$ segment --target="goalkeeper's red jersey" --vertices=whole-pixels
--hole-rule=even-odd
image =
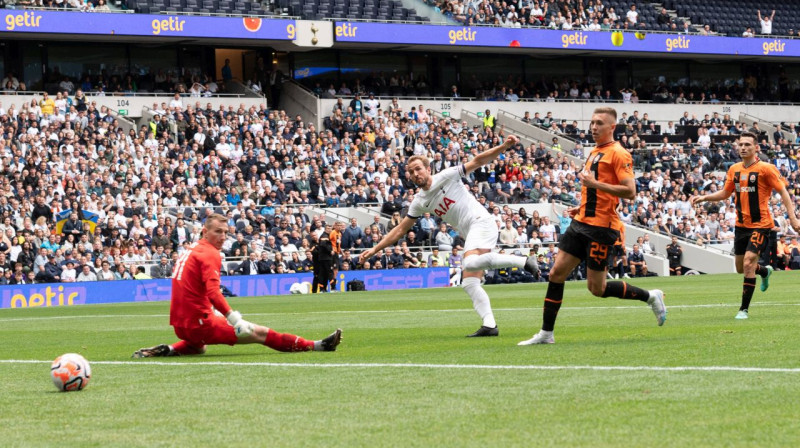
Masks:
[[[203,238],[180,256],[173,271],[170,316],[170,323],[173,327],[192,328],[202,326],[202,320],[213,314],[212,306],[225,316],[231,309],[220,290],[220,275],[221,259],[219,251]]]

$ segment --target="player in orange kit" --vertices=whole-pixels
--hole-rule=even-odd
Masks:
[[[279,333],[269,328],[251,323],[243,319],[239,311],[233,311],[220,291],[220,249],[227,236],[227,218],[219,214],[212,214],[207,218],[203,228],[202,238],[179,258],[173,271],[170,322],[180,341],[171,345],[164,344],[138,350],[132,356],[138,358],[203,354],[207,345],[224,344],[230,345],[259,343],[282,352],[314,351],[335,351],[341,340],[341,329],[337,330],[327,337],[317,341],[307,340],[296,335]]]
[[[550,344],[554,343],[553,329],[563,299],[564,283],[567,277],[583,260],[587,263],[587,287],[593,295],[600,297],[615,297],[646,302],[655,314],[659,327],[665,323],[667,311],[663,301],[663,292],[659,290],[648,291],[621,281],[606,281],[607,261],[613,250],[614,245],[625,229],[617,213],[619,198],[633,200],[636,194],[631,155],[613,138],[617,118],[616,109],[602,107],[594,110],[590,127],[596,146],[589,155],[584,169],[578,176],[582,184],[580,206],[567,210],[573,220],[559,242],[559,249],[549,275],[549,281],[544,303],[542,329],[530,339],[517,343],[521,345]]]
[[[778,192],[787,211],[790,224],[795,231],[800,231],[800,222],[795,215],[794,204],[786,188],[786,181],[774,165],[759,160],[757,138],[756,134],[745,132],[739,136],[738,147],[742,161],[730,166],[723,189],[713,194],[693,197],[692,204],[725,200],[735,193],[736,221],[735,227],[734,252],[737,273],[744,273],[742,300],[735,319],[747,319],[749,315],[749,305],[755,289],[756,273],[762,278],[760,290],[765,292],[769,286],[769,279],[773,271],[771,266],[762,266],[758,264],[760,254],[767,246],[770,232],[774,225],[774,219],[770,212],[770,200],[773,189]]]

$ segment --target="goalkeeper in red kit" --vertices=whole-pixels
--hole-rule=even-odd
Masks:
[[[292,334],[279,333],[269,328],[245,321],[239,311],[233,311],[220,291],[220,269],[221,263],[220,250],[227,237],[228,228],[226,216],[213,214],[206,218],[200,241],[180,256],[173,270],[170,320],[179,341],[171,345],[164,344],[138,350],[133,354],[134,358],[203,354],[207,345],[224,344],[230,345],[259,343],[282,352],[317,351],[335,351],[341,340],[341,329],[337,330],[326,338],[316,341],[308,340]]]

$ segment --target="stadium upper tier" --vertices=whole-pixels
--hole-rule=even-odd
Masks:
[[[364,19],[368,20],[389,21],[428,22],[428,18],[417,15],[417,10],[403,7],[403,2],[396,0],[281,0],[280,5],[283,10],[307,20],[320,20],[330,18],[337,18],[355,20]]]
[[[771,35],[795,35],[795,28],[800,20],[800,11],[797,11],[797,2],[785,2],[750,0],[739,1],[711,0],[698,1],[684,0],[664,0],[664,6],[677,12],[678,16],[689,17],[693,23],[710,25],[711,29],[718,33],[733,36],[741,36],[747,28],[751,28],[755,34],[770,34],[762,32],[761,25],[759,21],[759,10],[762,17],[772,15],[772,11],[776,11],[771,25]]]
[[[265,15],[273,13],[267,9],[258,1],[234,1],[200,0],[127,0],[126,5],[128,9],[133,10],[138,13],[155,14],[162,12],[178,12],[204,14],[213,14]]]
[[[559,29],[592,31],[622,29],[636,29],[741,36],[748,28],[755,34],[794,35],[794,25],[800,17],[793,3],[768,1],[749,0],[732,2],[725,0],[665,0],[661,2],[631,2],[620,0],[575,1],[571,0],[522,0],[508,3],[453,0],[432,0],[426,3],[433,4],[447,18],[469,25],[492,25],[512,28],[516,27],[537,26]],[[769,16],[771,20],[766,29],[762,29],[759,12],[762,18]]]
[[[276,2],[264,3],[256,1],[180,0],[126,0],[126,7],[138,13],[158,14],[162,12],[173,13],[178,12],[200,14],[253,15],[289,15],[308,20],[321,20],[331,18],[358,20],[398,21],[409,22],[427,22],[428,18],[418,16],[416,10],[403,7],[403,2],[396,0],[282,0]]]

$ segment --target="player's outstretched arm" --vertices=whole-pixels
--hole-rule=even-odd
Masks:
[[[361,253],[359,257],[359,263],[362,264],[367,260],[373,256],[379,251],[395,243],[409,231],[413,227],[415,220],[406,216],[402,221],[387,234],[385,235],[377,245],[370,249]]]
[[[778,191],[779,192],[782,202],[786,208],[790,224],[792,228],[796,231],[800,232],[800,220],[796,217],[794,203],[785,187]]]
[[[471,160],[464,164],[465,173],[468,174],[487,164],[496,158],[502,153],[514,146],[520,141],[518,137],[514,135],[510,135],[506,139],[503,144],[494,147],[478,155]]]
[[[715,202],[727,199],[732,193],[724,189],[722,189],[715,193],[701,196],[699,195],[691,197],[691,202],[693,206],[698,204],[702,202]]]

